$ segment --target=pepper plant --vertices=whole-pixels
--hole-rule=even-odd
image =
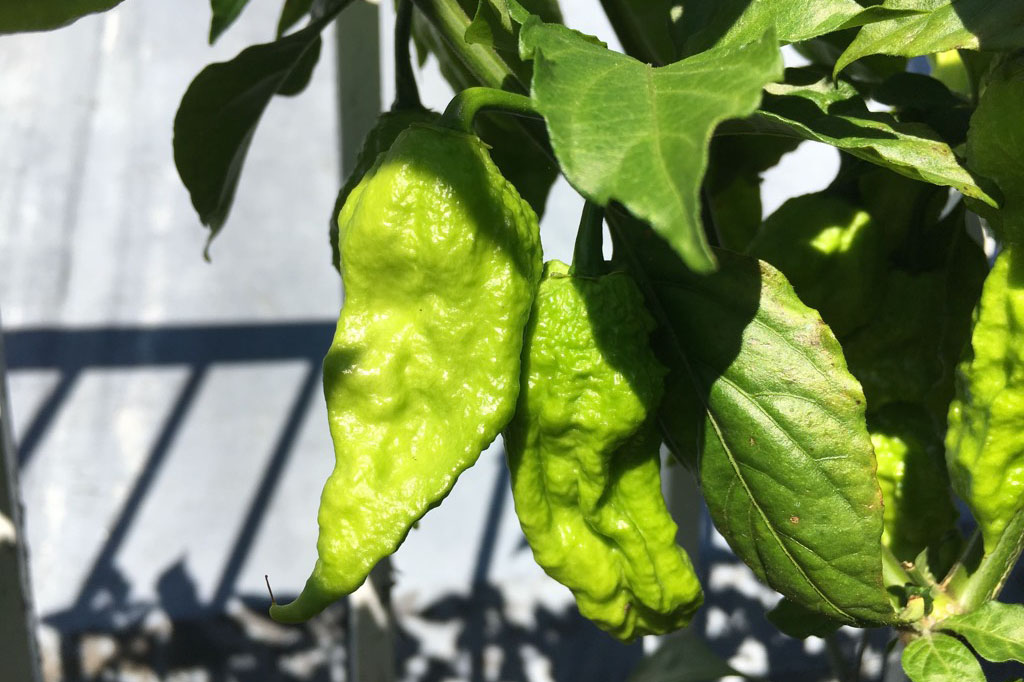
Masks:
[[[504,430],[517,512],[538,564],[572,590],[583,613],[620,640],[684,627],[703,599],[661,498],[658,450],[661,443],[696,477],[715,526],[758,578],[783,596],[768,618],[791,637],[826,636],[841,626],[890,628],[903,645],[902,668],[913,682],[983,681],[980,659],[1024,662],[1024,606],[997,601],[1024,547],[1024,255],[1024,4],[1013,0],[600,0],[624,53],[564,25],[555,0],[399,0],[396,27],[396,102],[368,138],[358,165],[325,215],[325,255],[342,273],[348,296],[323,376],[338,465],[322,497],[320,559],[299,601],[271,609],[283,621],[302,620],[359,585],[376,562],[395,550],[414,522],[442,499],[490,441]],[[318,61],[323,28],[343,17],[350,0],[285,0],[275,40],[203,69],[184,95],[174,127],[174,161],[211,240],[225,227],[249,142],[270,99],[302,91]],[[762,220],[760,176],[804,140],[833,146],[842,152],[840,171],[826,190],[792,199]],[[542,276],[536,220],[559,173],[586,199],[572,265],[548,263]],[[0,7],[1,31],[49,30],[119,0],[37,1]],[[443,115],[421,108],[409,47],[436,57],[457,94]],[[232,24],[246,0],[212,0],[211,42]],[[784,69],[780,49],[789,44],[805,65]],[[966,507],[977,530],[963,538],[956,520]],[[611,233],[612,259],[602,257],[602,227]]]

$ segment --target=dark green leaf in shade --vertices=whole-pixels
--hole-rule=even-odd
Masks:
[[[305,54],[317,45],[322,29],[334,18],[332,13],[313,22],[302,30],[274,42],[248,47],[231,61],[209,65],[194,79],[183,97],[175,119],[174,132],[174,157],[179,172],[202,222],[211,229],[210,240],[218,233],[227,218],[247,151],[261,116],[272,97],[288,86],[293,73],[302,66]]]
[[[826,143],[861,158],[916,180],[952,187],[991,206],[997,203],[979,184],[979,180],[961,165],[950,146],[927,126],[915,123],[899,123],[889,113],[869,111],[858,93],[847,83],[833,84],[825,79],[805,84],[774,84],[767,87],[762,109],[751,118],[723,131],[751,129],[759,132],[786,135]]]
[[[687,396],[686,389],[671,382],[689,381],[689,395],[697,397],[703,413],[700,477],[712,520],[736,553],[771,587],[802,606],[845,623],[887,623],[894,617],[881,575],[882,504],[859,384],[847,371],[839,344],[817,314],[801,303],[782,274],[769,265],[746,256],[719,250],[720,271],[704,277],[689,273],[658,236],[613,211],[610,217],[617,261],[630,270],[645,289],[649,308],[665,329],[657,340],[660,360],[673,370],[666,387]]]
[[[871,96],[875,101],[893,107],[893,112],[899,121],[906,123],[910,122],[923,123],[939,133],[943,140],[954,147],[964,143],[972,109],[966,100],[954,93],[943,83],[935,78],[918,73],[902,72],[892,76],[871,91]]]
[[[747,251],[751,255],[766,261],[782,271],[804,303],[820,312],[823,319],[839,338],[869,321],[885,264],[883,234],[868,212],[835,194],[824,192],[790,199],[768,218]]]
[[[733,676],[750,679],[734,669],[725,661],[711,650],[705,642],[692,631],[682,631],[666,636],[662,641],[657,651],[641,660],[629,676],[628,682],[715,682],[721,678]]]
[[[990,600],[973,612],[953,616],[941,622],[939,627],[963,636],[981,657],[994,662],[1016,661],[1024,663],[1024,605],[1016,604],[1006,604]]]
[[[823,69],[824,73],[831,74],[838,59],[856,36],[856,29],[848,29],[820,36],[795,44],[793,48],[813,65]],[[844,70],[843,77],[858,83],[877,84],[894,75],[906,72],[908,58],[885,55],[874,55],[857,61]]]
[[[675,42],[673,14],[677,3],[673,0],[601,0],[601,4],[626,54],[653,65],[660,66],[674,61],[679,57]]]
[[[120,4],[124,0],[8,0],[0,4],[0,34],[35,31],[51,30],[67,25],[88,14],[106,11]]]
[[[807,609],[794,602],[784,598],[779,602],[777,606],[766,614],[768,621],[785,634],[793,638],[802,639],[813,636],[818,637],[827,637],[844,624],[819,613]]]
[[[305,16],[309,14],[313,8],[314,0],[285,0],[279,19],[277,27],[277,36],[281,37],[300,21]]]
[[[209,35],[209,41],[212,45],[217,39],[237,18],[248,3],[249,0],[210,0],[212,14]]]
[[[967,145],[967,162],[972,170],[993,180],[999,187],[1005,200],[1002,209],[997,212],[979,207],[992,222],[1001,240],[1016,243],[1024,240],[1024,137],[1021,125],[1021,114],[1024,109],[1024,60],[1007,64],[989,81],[971,119]]]
[[[914,640],[908,644],[902,655],[902,668],[912,682],[985,682],[985,676],[979,663],[967,647],[954,638],[944,634],[932,634]]]
[[[1007,50],[1024,47],[1024,3],[1017,0],[889,0],[882,7],[915,10],[921,13],[898,16],[864,26],[837,62],[835,68],[837,73],[856,60],[869,55],[880,54],[911,56],[925,55],[960,48],[976,50]]]
[[[773,35],[742,47],[717,49],[658,69],[598,45],[571,29],[530,20],[521,28],[522,55],[535,60],[531,95],[546,120],[554,151],[569,182],[583,195],[603,207],[616,200],[635,216],[651,224],[694,271],[711,272],[716,265],[702,228],[700,193],[711,135],[718,123],[726,119],[750,115],[760,101],[762,86],[781,75],[781,57]]]
[[[776,164],[783,155],[796,149],[800,141],[791,138],[772,136],[749,135],[745,136],[721,136],[713,138],[710,148],[705,184],[714,231],[718,238],[718,245],[725,249],[743,252],[760,229],[762,220],[761,187],[761,174]]]
[[[321,54],[322,48],[322,38],[318,36],[313,42],[309,49],[305,51],[288,76],[278,89],[277,94],[284,96],[294,96],[304,91],[310,81]]]

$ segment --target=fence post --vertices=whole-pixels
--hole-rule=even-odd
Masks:
[[[17,482],[18,462],[13,443],[11,417],[7,388],[2,329],[0,324],[0,679],[33,682],[41,680],[38,650],[35,634],[35,619],[28,571],[24,529]]]
[[[352,171],[364,138],[374,125],[381,110],[381,78],[380,9],[376,3],[358,1],[348,8],[336,24],[338,96],[338,117],[341,146],[341,171],[344,178]],[[347,661],[349,682],[393,682],[395,678],[394,623],[390,603],[391,569],[389,558],[384,558],[371,572],[366,582],[348,597]]]

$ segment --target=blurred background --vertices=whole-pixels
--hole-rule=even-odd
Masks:
[[[353,656],[393,658],[394,680],[624,680],[653,641],[620,646],[579,616],[568,592],[535,566],[512,509],[500,440],[483,454],[442,506],[428,514],[394,557],[390,637],[354,632],[343,602],[301,628],[279,626],[268,619],[267,574],[279,600],[298,593],[314,562],[318,495],[334,462],[320,384],[320,361],[331,339],[341,299],[340,279],[331,266],[326,226],[341,178],[341,156],[355,151],[344,122],[389,105],[393,97],[391,4],[348,8],[330,35],[312,81],[302,95],[272,100],[253,141],[228,223],[204,262],[205,236],[175,169],[171,149],[173,115],[191,79],[209,62],[228,60],[246,46],[272,40],[280,2],[253,2],[214,47],[206,44],[211,11],[206,1],[131,0],[110,13],[88,17],[58,32],[0,37],[0,309],[32,584],[45,680],[353,680]],[[687,473],[671,467],[665,487],[680,516],[681,536],[696,557],[709,597],[692,628],[740,672],[783,680],[829,679],[823,640],[792,641],[775,632],[763,617],[778,597],[758,584],[709,526]],[[808,142],[765,176],[765,214],[790,197],[826,187],[839,167],[835,150]],[[569,260],[582,200],[560,179],[549,199],[542,224],[545,257]],[[596,0],[561,0],[567,24],[618,45]],[[425,105],[441,111],[452,94],[431,58],[417,74]],[[869,636],[865,670],[880,676],[885,632]],[[851,654],[859,644],[850,630],[839,641]]]

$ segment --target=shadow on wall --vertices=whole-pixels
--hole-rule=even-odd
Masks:
[[[162,679],[194,673],[210,681],[344,680],[345,604],[340,602],[302,627],[280,626],[267,619],[267,595],[239,595],[236,582],[262,523],[264,511],[291,453],[298,429],[319,387],[321,357],[333,334],[333,322],[311,322],[298,324],[186,327],[19,330],[5,334],[10,370],[57,370],[61,378],[30,422],[21,443],[20,462],[24,466],[59,413],[77,378],[89,369],[185,365],[191,370],[166,419],[73,605],[44,619],[61,637],[59,656],[65,682],[108,679]],[[286,415],[255,495],[245,515],[211,600],[204,603],[183,561],[167,566],[158,580],[156,604],[133,597],[132,586],[114,562],[187,415],[205,373],[214,365],[236,362],[276,362],[299,359],[307,362],[307,371]],[[448,679],[538,680],[532,661],[540,658],[553,680],[603,682],[623,681],[643,653],[639,644],[620,646],[570,608],[562,611],[535,608],[532,628],[508,619],[506,593],[489,579],[499,524],[509,500],[508,471],[500,467],[491,492],[470,595],[448,595],[418,609],[417,617],[455,632],[456,661],[436,657],[410,630],[399,628],[396,655],[400,679],[433,682]],[[764,619],[762,601],[749,590],[753,580],[736,578],[734,582],[707,584],[707,602],[691,629],[705,633],[712,609],[726,614],[726,627],[716,627],[709,638],[712,649],[726,658],[742,652],[752,637],[763,645],[770,679],[807,682],[828,677],[825,655],[808,656],[803,643],[780,635]],[[735,556],[711,543],[706,515],[702,574],[740,566]],[[1008,586],[1006,599],[1019,601],[1024,583],[1024,568],[1018,567]],[[881,629],[869,635],[868,650],[881,651],[889,636]],[[851,633],[839,642],[849,658],[860,642]]]
[[[27,329],[4,333],[9,370],[57,370],[59,380],[30,420],[19,445],[19,464],[23,467],[30,461],[83,374],[93,369],[173,366],[189,368],[188,376],[158,431],[158,435],[72,605],[43,619],[58,632],[60,652],[47,652],[60,662],[64,682],[109,679],[163,679],[193,672],[210,681],[344,680],[345,604],[340,602],[301,627],[277,625],[266,616],[269,601],[265,595],[239,595],[234,587],[260,528],[270,499],[291,454],[300,424],[320,386],[320,363],[334,333],[334,322],[310,322],[293,324],[102,328],[85,330]],[[269,363],[304,360],[308,369],[285,417],[267,465],[241,525],[211,600],[204,602],[183,560],[165,568],[157,582],[157,603],[135,598],[130,580],[117,569],[116,559],[189,413],[204,378],[212,367],[232,363]],[[470,680],[484,680],[487,653],[497,646],[501,651],[501,679],[528,680],[523,651],[529,649],[547,660],[555,679],[600,682],[624,679],[641,654],[640,647],[607,646],[611,640],[571,609],[561,613],[539,609],[532,629],[509,622],[500,588],[487,582],[500,519],[508,497],[507,471],[501,469],[491,500],[475,571],[475,586],[469,597],[447,596],[424,608],[421,616],[434,623],[458,621],[458,658],[469,660]],[[438,680],[452,677],[454,663],[424,656],[422,643],[405,630],[398,632],[397,661],[400,673],[413,658],[425,658],[425,670],[405,673],[403,679]]]

